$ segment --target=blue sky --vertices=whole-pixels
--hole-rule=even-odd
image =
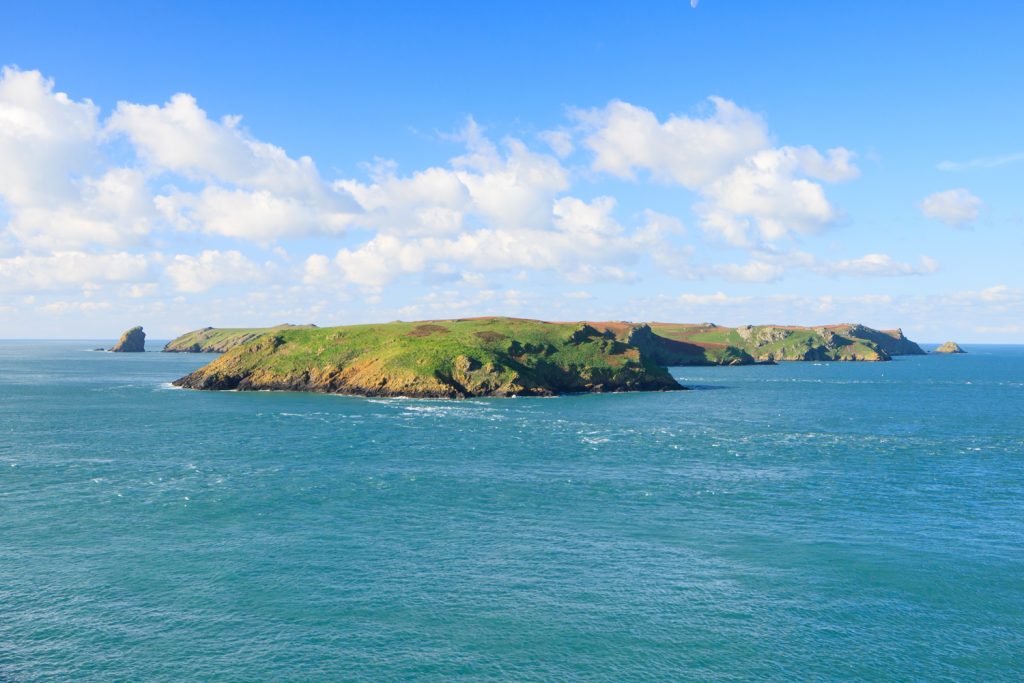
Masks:
[[[109,337],[138,322],[157,338],[198,327],[311,321],[322,324],[494,314],[560,319],[596,318],[811,324],[854,320],[878,327],[901,326],[915,340],[1024,342],[1024,206],[1018,192],[1024,172],[1022,9],[1015,3],[916,2],[683,2],[431,3],[215,6],[211,3],[40,3],[6,7],[0,34],[0,274],[0,337]]]

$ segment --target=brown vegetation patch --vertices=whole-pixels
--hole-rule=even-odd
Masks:
[[[409,336],[414,337],[425,337],[435,333],[448,333],[449,329],[441,325],[431,324],[421,324],[406,334]]]
[[[507,335],[491,331],[479,331],[473,334],[484,342],[493,343],[499,342],[507,338]]]

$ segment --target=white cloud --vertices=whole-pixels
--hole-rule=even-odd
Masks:
[[[686,293],[678,295],[675,299],[676,303],[688,306],[729,306],[740,305],[750,301],[750,297],[734,297],[720,291],[712,294],[700,294]]]
[[[994,168],[1005,165],[1024,161],[1024,152],[1019,152],[999,156],[983,157],[972,159],[962,162],[957,162],[946,160],[936,165],[939,170],[952,172],[976,169],[980,168],[983,169]]]
[[[108,134],[124,134],[130,139],[139,156],[157,170],[175,172],[194,179],[219,181],[235,185],[279,191],[294,194],[316,192],[322,183],[311,157],[292,159],[280,147],[254,139],[240,127],[240,117],[226,115],[219,122],[211,120],[190,94],[178,93],[162,106],[120,102],[106,124]]]
[[[552,151],[560,158],[564,158],[570,155],[575,149],[571,133],[565,130],[549,130],[538,133],[538,138],[547,144]]]
[[[338,180],[334,186],[355,198],[364,213],[355,219],[358,224],[376,229],[386,235],[455,235],[474,225],[502,229],[528,229],[549,226],[552,219],[551,206],[557,195],[570,187],[568,173],[555,157],[530,151],[521,141],[511,138],[504,140],[502,150],[487,138],[471,118],[455,139],[466,144],[466,153],[451,160],[448,167],[434,167],[403,177],[396,175],[394,163],[379,163],[373,170],[373,183],[364,183],[354,180]]]
[[[189,94],[177,94],[162,106],[121,102],[106,124],[106,133],[126,135],[141,159],[147,163],[154,174],[175,174],[206,184],[199,192],[172,189],[154,200],[166,219],[178,228],[264,242],[287,236],[341,232],[350,223],[355,206],[350,197],[323,181],[311,157],[291,158],[280,147],[255,139],[240,127],[240,117],[226,116],[219,121],[212,121]]]
[[[627,280],[636,278],[633,274],[617,266],[616,262],[633,257],[656,242],[658,235],[648,230],[627,231],[609,216],[616,203],[610,197],[599,197],[588,203],[574,197],[565,197],[552,202],[541,224],[544,228],[510,227],[495,227],[463,231],[452,237],[420,237],[411,239],[383,232],[355,249],[340,249],[334,260],[347,282],[366,287],[380,287],[403,275],[425,272],[429,265],[457,264],[480,272],[523,268],[561,272],[572,281],[587,281],[601,276]],[[311,264],[307,262],[307,277],[313,269],[315,275],[324,261],[318,258]]]
[[[796,175],[801,171],[802,155],[792,148],[763,150],[751,155],[729,173],[712,182],[703,189],[705,200],[697,207],[702,216],[702,227],[711,232],[720,234],[728,242],[739,245],[753,244],[754,235],[768,241],[777,241],[792,232],[807,234],[816,232],[833,221],[838,214],[827,199],[821,185]]]
[[[662,122],[648,109],[617,100],[600,109],[582,110],[573,113],[585,133],[583,144],[595,154],[591,168],[624,178],[635,178],[637,170],[648,170],[657,179],[674,182],[694,190],[718,178],[750,154],[770,145],[767,126],[761,117],[722,98],[709,98],[714,110],[710,116],[702,118],[674,115]]]
[[[197,193],[176,193],[155,197],[156,206],[168,221],[180,229],[200,231],[216,235],[267,243],[283,237],[342,232],[349,223],[349,214],[328,211],[299,197],[289,196],[267,190],[228,189],[216,186],[209,186]]]
[[[199,293],[220,285],[247,284],[257,284],[266,280],[266,266],[261,267],[236,250],[225,251],[213,250],[205,250],[197,256],[187,255],[176,255],[166,269],[166,274],[172,281],[177,291],[185,293]]]
[[[955,296],[959,299],[994,304],[1015,303],[1024,301],[1024,290],[1012,288],[1006,285],[996,285],[977,291],[968,291],[959,293]]]
[[[80,289],[84,286],[116,282],[130,282],[145,277],[149,269],[149,259],[143,255],[124,252],[97,254],[78,251],[61,251],[46,255],[35,255],[27,254],[0,260],[0,291],[34,293],[39,291]]]
[[[8,232],[21,244],[39,248],[71,248],[93,243],[115,246],[136,241],[149,232],[153,209],[142,174],[127,168],[103,168],[98,107],[88,100],[75,101],[66,94],[54,91],[54,83],[35,71],[22,71],[6,66],[0,73],[0,197],[9,215]]]
[[[712,272],[732,281],[753,282],[764,283],[778,281],[786,274],[787,269],[783,264],[767,262],[763,260],[753,260],[745,264],[723,264],[712,267]]]
[[[98,312],[112,309],[112,303],[101,301],[55,301],[42,306],[41,309],[44,313],[52,315],[64,315],[69,313],[92,312]]]
[[[887,254],[874,253],[855,259],[823,263],[817,268],[821,272],[832,275],[871,276],[902,276],[927,274],[935,272],[938,268],[938,263],[929,257],[923,255],[918,266],[908,263],[897,261]]]
[[[938,271],[939,263],[927,256],[922,256],[918,265],[897,260],[888,254],[872,253],[856,258],[833,261],[824,260],[805,252],[795,251],[789,252],[755,251],[752,259],[744,264],[719,264],[709,267],[708,272],[732,281],[768,283],[779,281],[787,274],[799,271],[806,271],[832,277],[842,276],[855,277],[891,277],[925,275]]]
[[[574,113],[584,134],[584,145],[594,153],[591,169],[624,178],[636,178],[638,170],[646,170],[657,180],[672,182],[700,193],[702,200],[696,207],[704,230],[736,245],[751,246],[760,241],[776,241],[793,234],[812,234],[833,222],[839,215],[825,195],[824,188],[817,181],[833,183],[851,180],[859,175],[851,151],[837,146],[824,154],[809,146],[772,148],[766,123],[760,116],[722,98],[710,98],[715,111],[705,118],[674,115],[660,123],[652,111],[617,100],[602,108]]]
[[[935,219],[956,228],[963,228],[978,218],[983,205],[982,201],[964,188],[958,188],[934,193],[926,197],[920,202],[919,206],[923,214],[927,217]]]
[[[615,199],[603,195],[589,201],[561,194],[571,186],[568,172],[555,157],[530,151],[520,140],[504,139],[501,149],[485,136],[472,118],[456,139],[466,144],[466,153],[451,160],[449,167],[435,167],[401,178],[390,163],[376,165],[372,184],[341,180],[336,184],[354,197],[364,211],[356,223],[376,228],[377,234],[361,245],[340,249],[333,260],[347,283],[376,289],[402,276],[427,272],[451,272],[455,266],[481,272],[511,269],[554,270],[573,280],[587,280],[597,273],[623,279],[636,277],[613,262],[631,258],[658,240],[663,230],[677,227],[665,216],[649,214],[647,227],[628,231],[614,219]],[[325,282],[334,276],[326,270],[323,255],[307,262],[303,277],[310,281]]]

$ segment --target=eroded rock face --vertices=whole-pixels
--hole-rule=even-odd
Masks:
[[[956,342],[948,341],[941,345],[934,350],[934,353],[951,354],[961,354],[966,353]]]
[[[136,326],[124,332],[115,346],[108,350],[112,352],[145,352],[145,334],[141,326]]]

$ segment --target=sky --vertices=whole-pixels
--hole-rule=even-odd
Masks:
[[[1023,4],[1010,2],[652,0],[648,2],[494,2],[292,3],[21,3],[5,5],[0,41],[0,338],[110,338],[138,323],[156,340],[197,328],[307,323],[322,325],[494,315],[560,320],[707,321],[728,325],[860,322],[878,328],[899,328],[920,342],[1024,343],[1024,88]]]

